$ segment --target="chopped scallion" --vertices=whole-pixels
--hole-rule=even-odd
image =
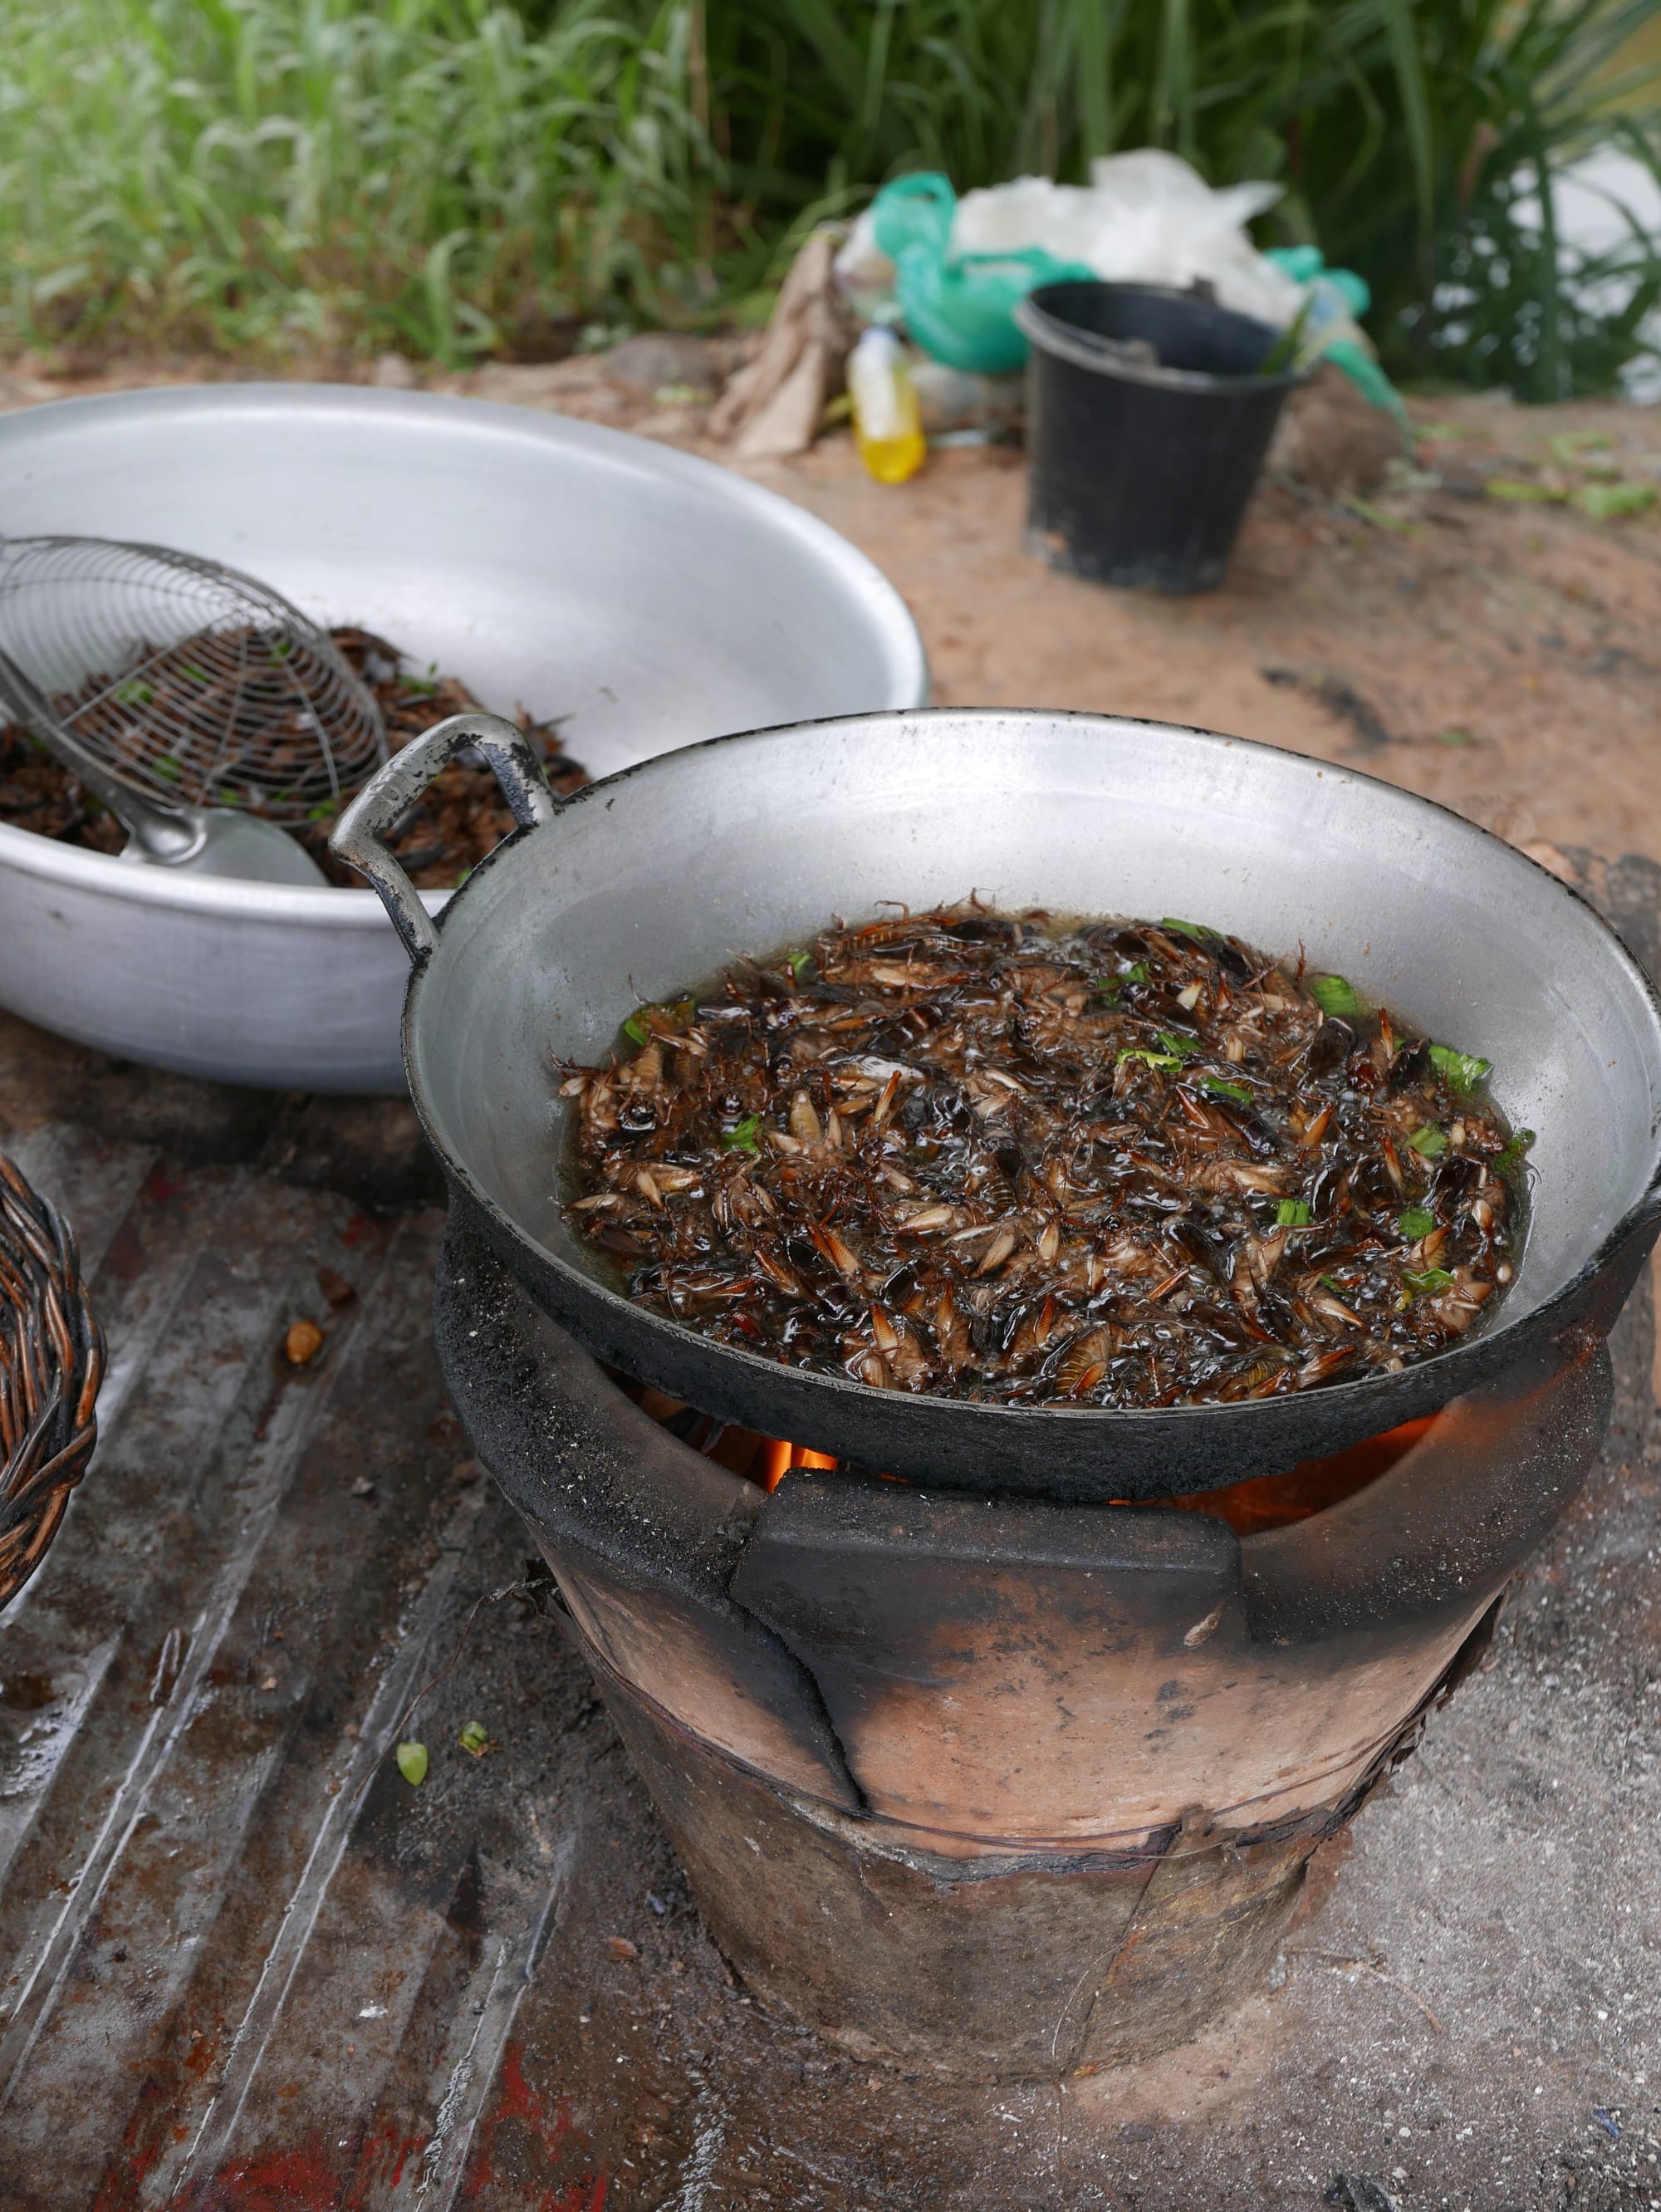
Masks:
[[[1432,1233],[1436,1226],[1434,1214],[1426,1208],[1415,1206],[1405,1209],[1398,1218],[1398,1228],[1403,1237],[1409,1242],[1417,1243]]]
[[[1296,1199],[1283,1199],[1279,1203],[1276,1214],[1276,1225],[1282,1228],[1298,1228],[1310,1226],[1312,1218],[1311,1207],[1306,1200]]]
[[[1513,1132],[1506,1144],[1494,1158],[1493,1164],[1501,1175],[1509,1173],[1519,1164],[1524,1155],[1535,1141],[1535,1132],[1524,1128]]]
[[[1415,1129],[1407,1140],[1412,1149],[1426,1158],[1438,1158],[1446,1151],[1448,1141],[1446,1133],[1439,1128],[1427,1125]]]
[[[1311,996],[1325,1015],[1352,1020],[1360,1016],[1361,1010],[1360,1000],[1352,985],[1340,975],[1322,975],[1309,978],[1307,987]]]
[[[721,1142],[724,1149],[758,1155],[760,1149],[759,1135],[761,1127],[761,1116],[753,1114],[744,1117],[722,1133]]]
[[[1491,1072],[1492,1063],[1486,1059],[1462,1053],[1452,1048],[1433,1043],[1428,1048],[1428,1055],[1433,1065],[1451,1090],[1461,1096],[1471,1096]]]
[[[637,1044],[643,1046],[649,1041],[654,1029],[682,1035],[694,1024],[696,1011],[694,1002],[688,998],[674,1002],[643,1005],[623,1023],[623,1033]]]
[[[1208,1093],[1226,1097],[1240,1104],[1250,1106],[1252,1101],[1251,1093],[1244,1087],[1214,1076],[1207,1075],[1199,1079],[1201,1085]]]
[[[1452,1287],[1455,1279],[1450,1272],[1442,1268],[1433,1268],[1417,1273],[1403,1270],[1403,1281],[1411,1293],[1416,1296],[1435,1296]]]
[[[1210,927],[1173,917],[1166,916],[1162,920],[1160,927],[1167,932],[1179,934],[1202,944],[1214,940],[1219,933]]]

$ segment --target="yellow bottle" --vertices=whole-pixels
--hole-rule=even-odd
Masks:
[[[927,455],[917,394],[899,340],[892,331],[879,325],[864,331],[849,358],[847,373],[856,443],[868,472],[880,483],[900,483],[915,475]]]

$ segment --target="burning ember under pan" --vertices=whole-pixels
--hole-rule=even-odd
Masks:
[[[403,1020],[406,1067],[415,1103],[451,1184],[458,1223],[475,1229],[544,1310],[624,1372],[724,1419],[924,1484],[1082,1500],[1144,1499],[1208,1490],[1325,1458],[1526,1372],[1538,1386],[1576,1370],[1619,1310],[1661,1220],[1661,1012],[1640,969],[1590,908],[1514,850],[1442,809],[1359,775],[1235,739],[1123,720],[985,711],[875,716],[731,738],[650,760],[556,805],[518,732],[492,717],[460,717],[426,734],[391,762],[343,819],[335,848],[375,882],[415,963]],[[565,1215],[560,1186],[564,1124],[551,1063],[598,1061],[638,1003],[672,996],[743,953],[766,954],[897,901],[923,909],[974,893],[1007,910],[1088,915],[1185,914],[1265,949],[1347,976],[1370,998],[1493,1063],[1492,1093],[1514,1127],[1536,1131],[1529,1232],[1515,1282],[1491,1321],[1422,1364],[1290,1396],[1153,1411],[1003,1406],[882,1389],[709,1341],[622,1297]],[[493,760],[521,830],[475,872],[436,925],[385,846],[391,827],[453,753],[473,742]]]

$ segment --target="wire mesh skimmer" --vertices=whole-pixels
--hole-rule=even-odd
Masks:
[[[243,573],[173,549],[80,537],[0,539],[0,650],[37,693],[57,730],[135,792],[160,805],[249,808],[275,823],[295,824],[332,813],[387,757],[379,707],[320,629],[270,586]]]

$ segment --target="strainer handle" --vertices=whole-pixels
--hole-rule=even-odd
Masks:
[[[329,842],[335,856],[362,874],[379,896],[414,963],[422,963],[438,944],[437,926],[386,841],[402,817],[458,753],[475,747],[488,759],[518,824],[527,831],[552,821],[559,805],[547,781],[545,771],[522,729],[501,716],[476,713],[455,715],[431,727],[393,755],[346,808]]]

